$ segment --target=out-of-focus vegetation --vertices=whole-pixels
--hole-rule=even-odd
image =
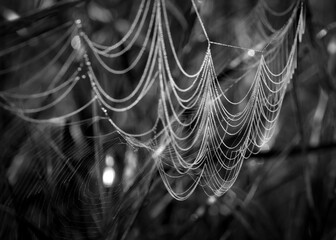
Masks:
[[[84,122],[79,125],[52,126],[29,123],[1,108],[0,135],[1,152],[0,157],[0,239],[325,239],[336,239],[336,162],[334,158],[335,148],[336,78],[336,3],[332,0],[308,0],[306,4],[306,32],[299,51],[298,69],[284,101],[276,131],[272,139],[260,153],[245,161],[235,185],[222,198],[207,197],[200,189],[184,202],[176,202],[166,191],[145,151],[135,150],[116,134],[102,135],[112,131],[110,124],[101,124],[98,130],[94,121]],[[122,0],[63,1],[45,0],[2,0],[0,4],[0,47],[2,52],[14,45],[44,36],[37,44],[33,41],[14,56],[1,60],[0,68],[15,66],[19,61],[46,49],[61,36],[56,28],[67,22],[81,17],[84,29],[93,40],[102,43],[116,42],[126,33],[137,10],[138,1]],[[203,0],[200,10],[209,34],[215,41],[242,46],[252,46],[259,41],[243,20],[251,11],[258,1],[238,0]],[[187,1],[167,0],[173,39],[183,65],[192,68],[204,55],[204,39],[194,33],[195,27],[199,27],[191,3]],[[229,48],[214,48],[213,55],[219,78],[228,79],[238,71],[232,61],[240,61],[240,52]],[[152,103],[150,99],[133,113],[116,120],[125,129],[151,125],[152,117],[156,108],[147,108]],[[70,111],[83,104],[90,94],[88,85],[83,84],[78,86],[71,99],[52,111],[59,112]],[[1,91],[17,85],[34,69],[27,69],[11,74],[1,74],[0,85]],[[113,170],[113,186],[102,187],[102,178],[105,168],[95,164],[97,159]],[[105,86],[110,91],[123,97],[127,86],[116,81]],[[141,72],[139,68],[120,79],[130,87],[135,85],[134,80]],[[271,7],[279,11],[287,8],[292,1],[273,0],[268,2]],[[90,109],[78,115],[76,121],[87,119],[97,114],[97,109]],[[48,74],[36,81],[33,91],[48,86]],[[50,66],[50,75],[56,74],[66,57]],[[51,61],[47,55],[34,67],[38,69]],[[133,56],[126,55],[119,64],[126,67]],[[232,83],[221,82],[224,87]],[[276,24],[285,24],[284,20]]]

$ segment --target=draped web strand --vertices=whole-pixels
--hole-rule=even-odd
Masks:
[[[121,40],[111,45],[103,45],[92,41],[82,28],[80,19],[59,40],[50,46],[54,49],[70,36],[79,38],[78,47],[72,50],[60,72],[65,80],[59,83],[59,75],[55,76],[54,86],[44,91],[27,94],[15,94],[10,90],[0,92],[1,106],[11,111],[26,120],[36,123],[61,123],[96,103],[103,115],[100,119],[105,119],[131,146],[145,148],[149,150],[167,191],[177,200],[186,200],[200,185],[208,195],[221,196],[234,184],[244,160],[257,152],[271,138],[289,82],[293,76],[297,63],[298,45],[301,41],[305,26],[304,7],[302,2],[293,5],[281,13],[277,13],[268,6],[266,1],[262,0],[256,7],[256,12],[272,14],[276,17],[291,13],[287,22],[281,29],[277,30],[270,24],[265,14],[261,16],[260,34],[267,37],[267,42],[261,50],[212,41],[206,30],[206,26],[194,0],[190,0],[196,15],[196,19],[207,42],[207,46],[201,62],[194,72],[189,72],[180,60],[173,42],[165,0],[156,0],[150,1],[142,0],[130,28]],[[245,52],[253,51],[258,53],[259,60],[254,66],[254,74],[244,74],[250,85],[241,99],[231,99],[227,89],[223,89],[217,76],[211,50],[215,46],[239,49]],[[131,111],[156,92],[157,116],[152,125],[145,130],[137,128],[131,133],[126,130],[115,120],[117,115]],[[71,93],[78,83],[88,81],[92,96],[87,102],[70,112],[44,119],[35,118],[30,115],[45,111],[58,105]],[[104,81],[115,82],[122,76],[142,67],[141,75],[129,94],[119,99],[105,88],[99,70],[109,75]],[[34,99],[45,98],[51,95],[55,96],[53,100],[43,105],[35,107],[22,105],[22,99]],[[131,50],[135,53],[132,62],[124,68],[115,67],[117,60]],[[0,69],[0,75],[29,65],[33,58],[14,68]],[[70,74],[71,65],[77,57],[82,59],[82,65]],[[66,48],[62,48],[52,61],[58,60]],[[38,73],[27,80],[33,82],[42,73]],[[46,50],[35,58],[46,55],[52,50]],[[142,46],[133,46],[142,39]],[[272,33],[269,37],[266,32]],[[173,75],[172,70],[178,73]]]

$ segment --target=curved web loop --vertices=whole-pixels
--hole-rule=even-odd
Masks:
[[[72,46],[71,54],[64,56],[62,47],[52,61],[57,61],[62,55],[66,60],[59,71],[52,78],[45,90],[32,93],[15,93],[11,90],[0,92],[1,106],[16,114],[25,120],[37,123],[65,123],[67,119],[96,104],[102,110],[99,119],[107,120],[113,127],[131,146],[149,149],[165,186],[171,195],[178,200],[183,200],[189,197],[198,186],[202,187],[207,194],[221,196],[232,186],[238,175],[244,159],[257,152],[271,138],[281,107],[288,84],[296,68],[298,46],[305,29],[304,7],[300,1],[281,13],[277,13],[263,0],[256,7],[256,12],[260,14],[261,24],[258,29],[268,42],[262,50],[258,50],[214,42],[209,37],[194,0],[191,1],[201,28],[208,44],[202,62],[194,72],[189,72],[180,61],[173,42],[165,0],[147,1],[143,0],[129,30],[121,40],[111,45],[106,46],[93,42],[83,30],[79,20],[56,42],[52,44],[50,49],[12,69],[0,69],[1,75],[30,65],[36,59],[40,59],[50,51],[58,46]],[[211,51],[213,45],[237,48],[248,51],[252,50],[258,52],[259,59],[256,65],[254,77],[248,74],[250,86],[241,99],[230,99],[217,78]],[[118,114],[128,113],[137,107],[155,92],[157,99],[157,117],[153,124],[144,131],[128,131],[113,117]],[[91,89],[86,89],[92,97],[74,109],[69,108],[51,117],[43,113],[68,100],[70,92],[74,91],[79,83],[87,82]],[[112,90],[106,88],[106,82],[116,82],[120,77],[140,68],[142,73],[128,94],[121,98],[115,97]],[[283,16],[290,15],[286,24],[280,29],[276,29],[267,19],[266,15]],[[115,64],[130,51],[135,53],[129,65],[125,67]],[[34,82],[34,79],[43,77],[45,69],[41,68],[38,72],[28,78],[26,82]],[[110,76],[102,81],[100,71],[106,72]],[[78,68],[73,66],[78,59],[82,62]]]

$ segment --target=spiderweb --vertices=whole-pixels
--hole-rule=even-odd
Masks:
[[[266,26],[266,31],[273,32],[269,42],[262,50],[245,49],[251,54],[259,53],[260,57],[254,66],[255,74],[250,80],[250,87],[241,99],[237,100],[229,99],[221,88],[217,79],[211,52],[211,45],[231,46],[214,42],[209,39],[196,5],[192,2],[208,45],[205,51],[204,58],[198,69],[195,73],[188,73],[182,66],[175,51],[164,1],[155,1],[152,8],[146,38],[138,54],[128,68],[122,70],[110,68],[101,57],[112,58],[119,56],[133,43],[132,39],[124,49],[116,53],[112,52],[130,36],[130,32],[119,42],[111,46],[103,46],[94,44],[83,32],[80,33],[95,57],[105,70],[117,75],[124,74],[136,65],[138,60],[142,57],[144,47],[149,46],[149,52],[145,68],[138,84],[131,94],[122,99],[115,99],[105,92],[91,67],[90,59],[86,58],[89,76],[93,90],[102,110],[111,123],[130,144],[139,147],[145,147],[151,150],[160,174],[167,189],[174,198],[181,200],[188,198],[199,184],[210,194],[220,196],[228,190],[234,182],[244,159],[257,152],[263,144],[269,140],[281,107],[288,82],[292,77],[296,66],[297,44],[301,39],[304,27],[303,10],[300,4],[296,5],[288,22],[283,28],[277,31],[271,27],[266,18],[266,13],[262,12],[262,24]],[[158,81],[159,97],[157,121],[149,131],[133,134],[123,131],[109,116],[108,111],[121,112],[129,110],[139,102]],[[149,6],[147,1],[147,5],[141,6],[139,12],[146,16]],[[172,75],[172,65],[178,69],[180,81]],[[158,122],[162,122],[163,128],[159,133],[154,133]],[[116,104],[130,101],[127,105],[120,107]],[[169,52],[173,59],[174,63],[170,63],[168,58]],[[138,137],[143,139],[149,136],[149,141],[139,141]],[[143,23],[140,19],[137,29],[141,29]],[[183,86],[178,85],[181,81],[189,82]],[[151,42],[148,44],[150,34],[152,34]],[[188,185],[184,187],[184,183],[192,183]]]
[[[67,208],[77,209],[71,219],[96,223],[95,232],[79,228],[76,237],[81,237],[85,234],[99,236],[101,227],[111,227],[104,219],[113,202],[111,197],[123,192],[125,196],[138,197],[140,192],[148,191],[156,168],[170,195],[178,200],[186,200],[200,185],[208,195],[221,196],[234,184],[244,160],[258,151],[271,138],[288,85],[296,69],[298,45],[304,32],[304,8],[302,2],[294,2],[288,9],[281,13],[273,11],[265,1],[260,1],[246,19],[261,43],[253,46],[237,46],[213,41],[207,32],[207,27],[196,3],[191,1],[198,24],[195,33],[204,36],[202,61],[187,68],[183,64],[175,47],[165,0],[141,1],[130,28],[116,43],[103,45],[92,40],[80,20],[61,25],[44,35],[20,43],[7,46],[0,51],[0,58],[10,58],[13,64],[0,69],[0,75],[9,79],[2,87],[0,104],[3,109],[12,113],[15,120],[2,123],[9,131],[2,137],[12,145],[2,154],[3,158],[14,160],[4,163],[9,184],[5,188],[18,198],[45,193],[37,204],[50,213],[54,202],[59,208],[53,220],[38,212],[37,225],[42,228],[52,222],[64,229],[56,235],[62,238],[72,237],[74,226],[64,215]],[[230,85],[223,88],[223,81],[218,79],[213,53],[214,49],[228,48],[237,50],[247,64],[242,70],[242,74],[230,80]],[[117,164],[115,159],[122,150],[132,172],[125,174],[128,183],[107,191],[104,187],[101,178],[105,167],[127,168],[122,164]],[[289,19],[283,27],[275,28],[268,17]],[[20,203],[6,198],[2,207],[7,211],[13,204],[17,210]],[[15,170],[18,164],[22,170],[34,165],[23,178],[19,178],[21,170]],[[132,188],[134,180],[143,186],[141,191],[137,192]],[[137,208],[130,203],[124,203],[123,212]],[[119,210],[115,210],[112,220],[122,220]],[[33,47],[22,55],[22,49],[39,44],[39,52]],[[11,150],[17,143],[21,146],[14,156]],[[26,73],[25,79],[18,78],[18,71]],[[124,63],[122,59],[127,54],[132,61]],[[139,151],[138,155],[147,160],[139,160],[134,154],[134,150]],[[23,209],[20,216],[34,215]],[[12,135],[19,136],[25,140],[17,142]],[[58,35],[56,42],[50,35]],[[140,171],[136,173],[138,166],[143,166]],[[136,77],[133,72],[141,72]],[[29,209],[35,214],[37,209]],[[86,135],[92,135],[84,141]],[[131,161],[137,161],[137,167]],[[108,232],[117,236],[117,232]],[[85,97],[78,93],[85,92]]]

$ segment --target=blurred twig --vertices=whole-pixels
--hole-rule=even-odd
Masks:
[[[130,222],[126,228],[122,236],[121,240],[126,240],[129,233],[133,226],[135,222],[135,221],[139,215],[140,212],[144,205],[146,199],[150,192],[152,186],[155,179],[156,174],[157,176],[157,171],[153,170],[155,169],[153,168],[151,173],[148,186],[145,193],[144,194],[139,205]]]
[[[38,21],[51,16],[54,16],[54,14],[59,13],[64,10],[77,5],[86,1],[78,0],[74,0],[76,1],[64,1],[56,4],[43,10],[38,9],[34,12],[26,16],[21,17],[15,20],[11,21],[4,22],[0,24],[0,36],[1,36],[15,32],[23,28],[29,27],[33,25]]]
[[[301,147],[302,151],[305,151],[306,144],[305,141],[305,137],[304,126],[302,118],[301,109],[298,93],[297,83],[297,79],[294,79],[292,82],[293,89],[292,94],[294,103],[294,107],[296,115],[297,122],[297,126],[299,130]]]
[[[317,152],[326,151],[331,151],[336,150],[336,142],[329,142],[331,143],[326,143],[315,146],[306,146],[305,151],[305,153],[310,154],[319,153]],[[253,156],[253,158],[272,158],[277,157],[284,151],[281,149],[275,149],[277,148],[267,151],[261,152]],[[288,157],[298,156],[299,155],[303,154],[302,149],[302,145],[300,144],[301,145],[296,145],[290,148],[288,152]]]
[[[336,98],[336,86],[334,85],[332,76],[330,74],[327,69],[327,60],[328,60],[325,52],[319,41],[317,41],[317,38],[319,38],[318,34],[315,32],[314,28],[314,24],[312,20],[313,15],[308,1],[306,1],[306,21],[307,41],[306,41],[310,51],[309,50],[310,54],[311,61],[317,65],[318,69],[319,69],[318,74],[323,81],[322,83],[327,91],[332,93],[331,95]]]

